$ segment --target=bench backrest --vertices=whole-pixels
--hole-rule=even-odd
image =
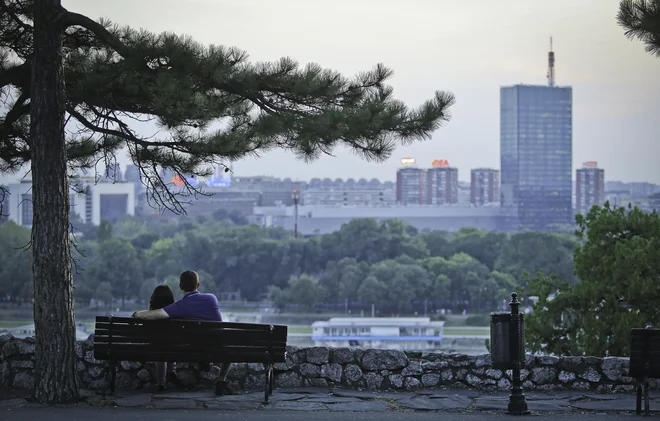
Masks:
[[[122,361],[169,361],[192,362],[251,362],[272,363],[285,361],[287,332],[287,326],[275,325],[181,320],[161,320],[149,321],[132,318],[111,317],[96,317],[94,344],[94,352],[96,359]]]
[[[629,376],[637,379],[646,376],[650,378],[660,378],[660,329],[648,329],[636,328],[631,330],[631,342],[630,357]]]

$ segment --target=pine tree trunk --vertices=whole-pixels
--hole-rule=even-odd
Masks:
[[[31,156],[33,212],[34,216],[32,234],[34,290],[34,312],[36,343],[35,383],[34,398],[41,403],[63,403],[77,400],[78,394],[76,371],[75,330],[69,234],[69,193],[64,128],[65,97],[62,63],[61,32],[57,18],[61,8],[61,0],[35,0],[34,5],[34,49],[31,94]]]

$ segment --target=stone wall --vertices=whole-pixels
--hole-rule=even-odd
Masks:
[[[508,390],[510,383],[510,373],[492,369],[489,355],[473,356],[435,352],[407,352],[395,350],[368,350],[324,347],[304,348],[289,347],[285,362],[274,366],[276,387],[286,388],[307,386],[316,387],[333,386],[379,390],[410,390],[436,388],[471,388],[483,390]],[[523,376],[525,390],[579,390],[601,392],[633,391],[634,380],[628,377],[628,358],[560,357],[528,355]],[[27,389],[33,387],[34,338],[16,339],[6,334],[0,338],[0,387]],[[97,390],[103,389],[105,362],[96,360],[93,354],[93,336],[86,341],[76,343],[77,368],[82,388]],[[147,388],[153,385],[154,363],[122,362],[118,367],[117,388]],[[263,364],[234,364],[228,377],[234,390],[262,389],[265,379]],[[220,371],[217,366],[209,372],[201,372],[196,364],[179,363],[177,372],[180,380],[191,388],[211,388]],[[660,381],[652,381],[651,387],[658,390]]]

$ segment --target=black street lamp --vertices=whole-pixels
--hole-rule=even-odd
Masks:
[[[520,303],[516,293],[511,293],[512,299],[509,304],[511,308],[510,313],[491,313],[490,341],[492,364],[494,368],[502,370],[511,370],[512,385],[511,386],[507,414],[514,415],[525,415],[530,414],[522,387],[521,370],[525,365],[524,315],[519,312]]]

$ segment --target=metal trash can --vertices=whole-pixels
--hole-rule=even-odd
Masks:
[[[490,320],[490,344],[492,365],[494,369],[505,370],[513,369],[514,357],[512,354],[512,346],[511,327],[512,314],[505,312],[499,313],[491,313]],[[518,343],[518,360],[522,369],[525,363],[524,317],[524,315],[520,313],[519,334],[517,335]]]

